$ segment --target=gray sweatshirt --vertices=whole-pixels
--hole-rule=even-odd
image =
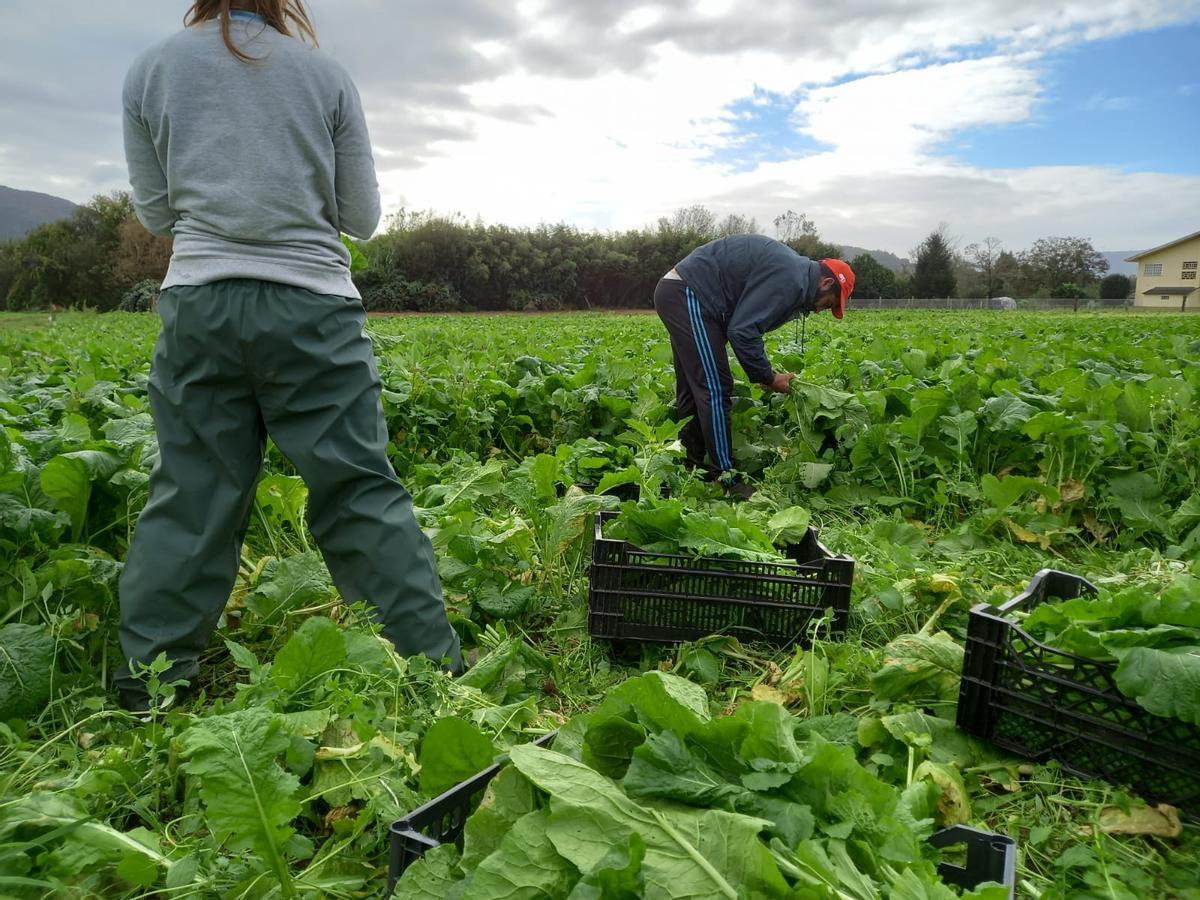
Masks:
[[[224,45],[216,19],[187,28],[147,50],[132,65],[124,85],[124,136],[135,210],[142,223],[155,234],[175,236],[172,258],[163,286],[203,284],[227,278],[252,278],[302,287],[318,293],[360,297],[350,278],[348,254],[338,232],[367,239],[379,224],[380,200],[370,142],[358,93],[346,70],[320,51],[275,31],[256,17],[237,13],[230,26],[237,45],[261,61],[246,63],[235,58]]]

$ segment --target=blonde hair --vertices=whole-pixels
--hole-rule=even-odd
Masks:
[[[285,35],[295,36],[308,41],[314,46],[318,45],[314,27],[302,0],[195,0],[183,21],[186,27],[219,18],[223,40],[230,52],[240,60],[248,62],[256,59],[245,52],[234,43],[230,34],[231,11],[235,9],[244,10],[260,16],[268,26]]]

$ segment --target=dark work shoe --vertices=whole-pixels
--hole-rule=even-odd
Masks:
[[[722,486],[729,497],[736,500],[749,500],[756,492],[756,488],[745,481],[735,480],[728,483],[722,483]]]
[[[146,691],[127,688],[118,688],[118,702],[122,709],[135,714],[144,714],[150,712],[150,700],[149,695]],[[165,711],[179,706],[193,695],[195,689],[188,683],[182,685],[159,700],[159,711]]]

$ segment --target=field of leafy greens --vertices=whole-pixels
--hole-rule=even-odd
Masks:
[[[1096,657],[1191,666],[1199,625],[1189,607],[1200,573],[1200,317],[911,312],[813,322],[803,352],[789,327],[768,339],[776,365],[799,373],[794,396],[768,396],[739,378],[734,397],[734,461],[762,487],[752,502],[736,507],[684,473],[670,411],[673,385],[667,336],[654,316],[414,317],[372,320],[395,464],[436,547],[452,619],[480,660],[463,678],[449,678],[428,662],[396,658],[359,611],[342,606],[305,523],[306,491],[287,461],[271,446],[234,590],[190,701],[139,717],[116,707],[109,679],[118,661],[116,581],[156,454],[145,386],[158,319],[147,315],[0,317],[0,897],[371,897],[384,892],[387,824],[512,748],[566,724],[553,750],[516,750],[503,806],[461,863],[449,849],[424,866],[454,881],[472,864],[499,884],[536,847],[562,861],[553,896],[664,896],[702,889],[661,869],[654,828],[619,827],[610,854],[553,841],[555,810],[574,810],[584,784],[621,816],[668,802],[682,821],[728,837],[704,854],[727,889],[766,896],[938,897],[930,859],[913,843],[934,827],[962,821],[1019,839],[1018,896],[1048,898],[1200,898],[1200,835],[1171,809],[1148,807],[1116,786],[1013,759],[953,727],[967,615],[973,603],[1007,601],[1047,565],[1084,575],[1104,589],[1100,599],[1041,609],[1025,623]],[[627,484],[642,488],[615,527],[626,538],[667,549],[757,559],[811,521],[831,549],[857,559],[847,639],[785,653],[719,636],[679,647],[610,647],[585,633],[591,520]],[[1187,693],[1152,691],[1155,712],[1195,717]],[[762,744],[738,753],[713,750],[737,730]],[[665,684],[684,710],[653,694]]]

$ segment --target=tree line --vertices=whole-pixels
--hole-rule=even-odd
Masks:
[[[719,236],[763,231],[755,219],[731,214],[722,219],[703,206],[690,206],[640,229],[613,232],[586,231],[564,224],[521,228],[470,221],[461,216],[403,210],[389,217],[383,232],[360,244],[368,263],[353,276],[369,311],[407,311],[617,309],[650,307],[656,280],[695,247]],[[58,307],[147,310],[170,262],[171,240],[149,234],[136,219],[128,193],[97,196],[68,219],[40,226],[21,239],[0,243],[0,309],[16,310]],[[992,237],[957,252],[944,226],[931,233],[914,252],[912,269],[895,273],[864,253],[850,261],[857,274],[856,295],[864,298],[1026,296],[1074,290],[1087,297],[1102,291],[1106,263],[1086,239],[1044,238],[1022,253],[1008,252]],[[841,257],[841,247],[824,239],[809,216],[790,210],[772,219],[773,235],[810,258]],[[1120,296],[1129,294],[1128,278]]]

